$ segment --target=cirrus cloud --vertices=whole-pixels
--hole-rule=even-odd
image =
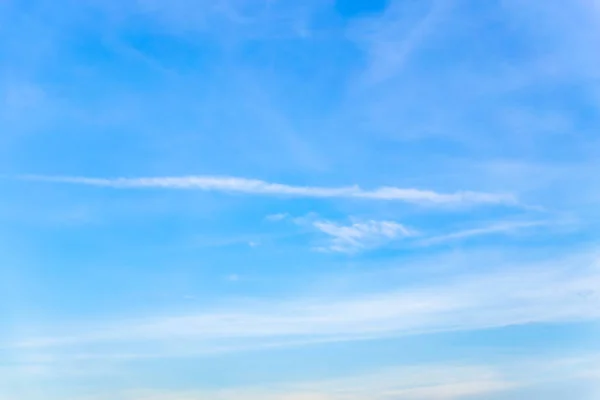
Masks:
[[[441,193],[430,190],[385,186],[370,190],[362,189],[359,185],[340,187],[301,186],[268,182],[263,180],[222,176],[191,176],[169,177],[123,178],[100,178],[61,176],[26,175],[19,177],[24,180],[57,183],[63,183],[124,189],[143,188],[176,189],[184,189],[260,195],[282,196],[312,198],[349,198],[394,201],[401,201],[411,203],[445,205],[470,204],[501,204],[514,205],[518,203],[515,196],[511,194],[478,192],[474,191],[459,191],[451,193]]]

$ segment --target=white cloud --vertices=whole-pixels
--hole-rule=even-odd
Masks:
[[[567,358],[518,358],[509,362],[497,362],[492,365],[473,363],[426,363],[394,366],[367,371],[357,374],[347,374],[332,378],[307,381],[283,382],[266,382],[259,385],[231,386],[224,388],[191,390],[147,389],[130,389],[120,391],[116,397],[126,400],[231,400],[235,399],[248,400],[389,400],[393,399],[414,400],[456,400],[493,397],[500,399],[509,399],[531,393],[551,382],[554,387],[576,381],[585,391],[596,387],[593,374],[589,374],[583,379],[579,379],[583,373],[597,365],[598,357],[594,353],[574,360]],[[84,400],[92,400],[109,397],[104,394],[84,398]]]
[[[427,238],[418,242],[419,245],[425,246],[437,244],[474,237],[497,234],[507,234],[514,233],[521,230],[550,225],[550,221],[524,221],[520,222],[506,222],[498,223],[483,227],[464,230],[451,233]]]
[[[593,353],[579,357],[545,357],[527,358],[519,357],[510,361],[498,362],[491,364],[470,362],[425,363],[392,366],[321,379],[265,382],[258,384],[230,384],[225,387],[190,389],[165,388],[159,384],[141,387],[134,384],[119,388],[103,387],[92,394],[88,392],[77,395],[27,389],[35,385],[20,385],[15,394],[9,390],[10,398],[22,398],[32,400],[42,399],[97,400],[109,398],[118,398],[124,400],[322,400],[388,400],[392,399],[415,400],[462,400],[492,396],[499,399],[521,398],[522,393],[530,394],[550,382],[554,386],[577,382],[583,393],[597,391],[596,376],[593,372],[598,364],[598,355]],[[93,370],[61,366],[59,369],[40,361],[37,365],[29,365],[19,368],[0,368],[0,383],[33,382],[41,376],[56,378],[70,376],[99,376],[118,375],[119,371],[113,366]]]
[[[271,214],[264,218],[267,220],[273,222],[281,221],[289,217],[289,214],[285,213],[278,213],[276,214]]]
[[[24,348],[35,348],[109,342],[118,348],[120,342],[126,350],[131,343],[171,343],[184,354],[291,345],[308,342],[348,340],[460,330],[473,330],[530,323],[562,322],[600,319],[600,266],[596,253],[583,256],[569,257],[533,265],[509,263],[510,267],[494,269],[488,264],[484,272],[447,278],[444,282],[404,287],[400,283],[398,289],[368,294],[340,294],[317,298],[312,295],[295,299],[246,300],[238,305],[182,316],[166,316],[140,320],[118,321],[113,324],[98,326],[84,324],[81,330],[71,329],[69,334],[23,340],[18,346]],[[444,259],[431,262],[444,263]]]
[[[260,387],[256,386],[200,391],[177,392],[159,391],[134,391],[123,397],[128,400],[150,399],[155,400],[198,400],[202,399],[221,400],[237,399],[248,400],[384,400],[398,398],[410,400],[441,400],[460,399],[472,396],[489,394],[513,388],[519,385],[505,379],[494,369],[482,366],[440,365],[429,365],[427,366],[411,366],[391,368],[362,375],[321,381],[274,384]]]
[[[451,193],[440,193],[432,191],[410,188],[382,187],[371,190],[365,190],[356,185],[347,187],[327,187],[297,186],[268,182],[260,180],[232,177],[207,176],[167,177],[143,178],[117,178],[113,179],[101,178],[51,176],[22,176],[21,179],[36,181],[77,184],[124,189],[130,188],[194,189],[199,190],[262,195],[322,198],[354,198],[380,200],[399,201],[414,203],[446,205],[455,204],[516,204],[516,198],[512,195],[462,191]]]
[[[355,222],[349,225],[343,225],[324,220],[312,221],[312,225],[321,232],[332,238],[328,246],[320,249],[336,252],[345,252],[350,253],[371,248],[377,247],[395,239],[412,236],[416,233],[404,226],[393,221],[382,221],[370,220],[362,222]]]
[[[364,47],[370,56],[370,65],[365,75],[367,83],[380,83],[396,75],[402,68],[406,61],[412,54],[426,39],[436,27],[445,12],[448,1],[444,0],[436,0],[434,1],[408,2],[401,1],[393,2],[384,14],[358,23],[350,33],[351,37]]]
[[[492,235],[508,235],[536,228],[564,224],[569,221],[551,221],[547,220],[529,221],[501,221],[485,226],[425,237],[419,232],[394,221],[376,220],[358,220],[351,217],[351,223],[344,224],[328,220],[319,219],[317,214],[312,213],[301,217],[292,217],[287,214],[276,214],[265,218],[274,221],[278,221],[288,218],[295,224],[314,229],[330,238],[327,244],[315,247],[316,250],[323,251],[353,253],[386,245],[395,240],[404,238],[411,239],[410,243],[419,246],[429,246],[481,236]],[[422,237],[415,240],[418,236]]]

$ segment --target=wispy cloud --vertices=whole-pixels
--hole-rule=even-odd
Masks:
[[[130,14],[136,14],[143,13],[146,18],[176,33],[218,32],[218,37],[236,37],[242,35],[250,38],[299,36],[299,24],[307,22],[310,12],[315,6],[315,2],[311,0],[292,5],[288,4],[283,5],[273,1],[256,1],[250,2],[231,0],[218,0],[193,6],[186,0],[165,1],[161,0],[145,0],[131,1],[125,0],[120,2],[121,13]],[[100,9],[109,7],[102,4]]]
[[[312,226],[321,232],[331,237],[331,242],[325,247],[321,247],[318,249],[329,251],[350,253],[380,246],[393,240],[406,237],[414,236],[417,233],[394,221],[384,221],[370,220],[362,222],[355,222],[348,225],[337,224],[335,222],[324,220],[313,221]]]
[[[276,214],[271,214],[266,216],[265,219],[268,221],[275,222],[283,220],[290,216],[286,213],[278,213]]]
[[[69,334],[21,341],[18,346],[24,348],[34,348],[58,346],[75,346],[87,343],[106,343],[121,344],[162,342],[186,344],[183,354],[222,351],[265,346],[271,344],[284,345],[323,340],[348,340],[460,330],[472,330],[530,323],[594,320],[600,318],[600,265],[596,253],[570,257],[534,265],[513,265],[509,268],[467,275],[459,274],[442,283],[432,283],[369,294],[332,294],[325,298],[306,297],[294,300],[268,301],[248,301],[236,306],[184,316],[167,316],[146,320],[120,321],[116,323],[82,330],[71,329]]]
[[[377,220],[363,220],[351,217],[350,222],[346,224],[321,218],[313,212],[301,217],[294,217],[286,213],[268,215],[265,219],[272,222],[288,220],[299,226],[309,228],[327,236],[330,240],[327,244],[315,247],[315,250],[335,252],[354,253],[388,245],[399,239],[409,239],[405,242],[410,246],[429,246],[464,240],[475,237],[497,235],[512,235],[533,230],[540,227],[563,226],[571,221],[564,220],[560,221],[544,220],[518,221],[499,221],[483,226],[441,234],[429,233],[407,227],[395,221]]]
[[[25,180],[58,183],[64,183],[124,189],[129,188],[193,189],[198,190],[261,195],[271,195],[297,197],[328,198],[351,198],[408,202],[415,203],[444,205],[459,204],[504,204],[513,205],[517,204],[516,196],[509,194],[500,194],[469,191],[462,191],[451,193],[439,193],[434,191],[411,188],[403,188],[387,186],[369,190],[363,189],[357,185],[345,187],[330,187],[298,186],[268,182],[260,180],[235,177],[207,176],[165,177],[139,178],[100,178],[26,175],[19,178]]]
[[[108,398],[117,398],[125,400],[289,400],[387,400],[391,399],[422,400],[462,400],[492,396],[496,399],[514,399],[524,393],[531,395],[541,383],[552,382],[555,387],[575,380],[581,389],[580,393],[597,393],[595,369],[598,362],[598,355],[593,353],[578,357],[564,357],[550,359],[546,357],[526,358],[520,357],[514,360],[494,363],[479,362],[444,362],[397,365],[366,370],[361,372],[337,374],[331,377],[297,381],[275,380],[254,384],[235,384],[220,388],[188,389],[155,385],[151,387],[133,384],[117,388],[101,387],[91,395],[87,393],[71,396],[62,393],[57,396],[47,392],[23,390],[17,391],[21,395],[25,393],[32,394],[27,399],[57,399],[98,400]],[[23,382],[31,382],[42,375],[53,378],[85,374],[105,377],[109,374],[119,374],[119,369],[110,364],[92,370],[65,366],[54,367],[52,363],[40,361],[17,368],[6,369],[0,378],[0,384],[19,379]],[[585,398],[575,394],[572,398]],[[11,399],[24,397],[12,395]],[[565,398],[559,395],[556,399]],[[542,389],[540,393],[548,393]]]
[[[256,400],[381,400],[393,398],[412,400],[434,399],[439,400],[461,399],[472,396],[489,394],[513,388],[520,385],[505,378],[497,371],[490,367],[474,365],[430,365],[426,366],[410,366],[391,368],[362,375],[310,382],[272,384],[265,386],[242,387],[208,391],[198,391],[178,392],[141,390],[132,392],[122,397],[128,400],[152,399],[157,400],[189,400],[212,399],[227,400],[231,399]]]
[[[366,73],[366,80],[370,83],[379,83],[386,80],[399,72],[408,58],[434,29],[443,14],[444,10],[449,2],[445,0],[436,0],[432,1],[412,2],[393,2],[383,16],[379,16],[365,21],[354,28],[352,35],[359,43],[363,45],[370,56],[370,65]]]
[[[482,227],[463,230],[447,234],[429,237],[418,242],[419,245],[425,246],[460,240],[474,237],[501,234],[508,234],[515,233],[522,230],[551,225],[551,221],[522,221],[520,222],[501,222]]]

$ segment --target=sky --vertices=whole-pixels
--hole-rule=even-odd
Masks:
[[[525,400],[594,400],[600,398],[600,133],[600,3],[595,0],[167,0],[2,0],[0,8],[0,400]]]

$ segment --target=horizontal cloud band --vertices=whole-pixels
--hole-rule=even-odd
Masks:
[[[415,203],[452,204],[516,204],[516,199],[513,195],[463,191],[452,193],[442,193],[426,190],[421,190],[412,188],[382,187],[371,190],[365,190],[356,185],[347,187],[327,187],[297,186],[268,182],[260,180],[232,177],[210,176],[158,177],[142,178],[116,178],[112,179],[102,178],[51,176],[36,176],[28,175],[20,178],[29,180],[97,186],[117,188],[154,188],[177,189],[192,189],[208,191],[233,192],[261,195],[277,195],[297,197],[328,198],[354,198],[395,201],[401,201]]]
[[[466,331],[532,323],[560,323],[596,321],[600,318],[600,268],[595,250],[571,256],[529,264],[509,260],[499,263],[492,270],[473,274],[466,273],[442,283],[424,284],[412,287],[406,286],[394,290],[381,289],[368,293],[339,293],[322,297],[312,295],[277,301],[256,298],[222,308],[200,311],[186,315],[164,315],[146,319],[122,320],[90,328],[88,323],[63,335],[25,340],[12,346],[24,348],[39,348],[113,342],[127,346],[135,342],[160,343],[186,342],[185,353],[195,346],[198,351],[233,351],[237,349],[295,345],[323,341],[342,341],[437,332]],[[449,259],[443,256],[435,260],[435,264],[447,264]],[[516,265],[510,268],[503,267],[504,262]],[[481,262],[476,257],[470,263]]]

